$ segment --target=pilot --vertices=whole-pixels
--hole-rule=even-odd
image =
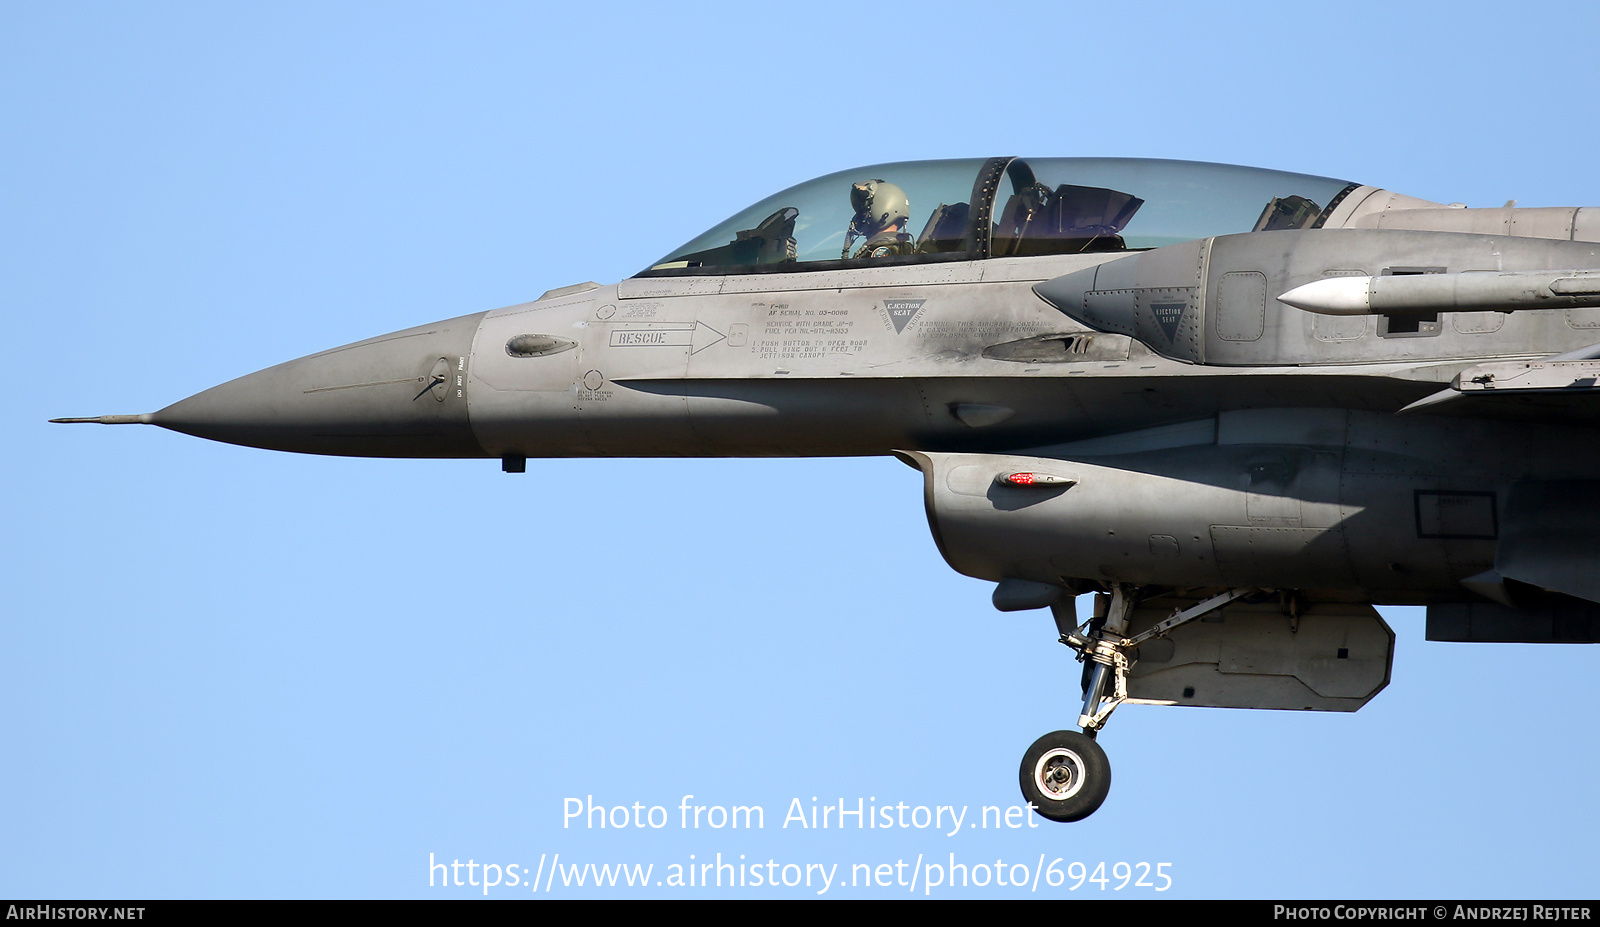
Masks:
[[[866,237],[867,241],[854,253],[855,259],[914,254],[914,242],[904,229],[909,217],[909,201],[903,190],[898,186],[879,179],[852,184],[850,199],[855,212],[849,226],[840,258],[849,257],[852,244],[859,237]]]

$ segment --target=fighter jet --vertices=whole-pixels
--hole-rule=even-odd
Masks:
[[[945,560],[960,573],[992,582],[998,610],[1045,609],[1080,664],[1074,729],[1045,734],[1023,754],[1019,786],[1040,815],[1063,822],[1088,817],[1107,799],[1111,767],[1095,736],[1122,703],[1354,712],[1389,682],[1395,636],[1374,605],[1424,605],[1430,641],[1600,642],[1600,482],[1593,467],[1600,447],[1600,209],[1444,205],[1345,180],[1225,165],[1153,160],[1000,157],[877,165],[818,177],[750,206],[620,283],[560,286],[532,302],[418,326],[291,361],[212,388],[153,413],[55,421],[150,424],[217,441],[293,452],[375,457],[491,458],[515,474],[537,457],[894,455],[922,473],[929,527]],[[1080,624],[1073,602],[1092,594],[1092,617]]]

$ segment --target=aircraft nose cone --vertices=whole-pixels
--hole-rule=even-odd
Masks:
[[[218,385],[151,414],[151,423],[179,432],[233,444],[304,453],[374,457],[484,457],[468,421],[464,374],[473,336],[484,312],[394,333],[297,359]]]

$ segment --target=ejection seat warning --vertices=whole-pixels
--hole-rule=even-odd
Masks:
[[[922,299],[885,299],[883,303],[884,308],[894,326],[896,333],[902,333],[920,312],[926,300]]]
[[[1185,302],[1161,302],[1151,304],[1152,315],[1170,342],[1176,339],[1177,329],[1187,306]]]

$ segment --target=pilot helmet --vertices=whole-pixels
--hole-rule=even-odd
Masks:
[[[852,227],[864,234],[870,234],[905,220],[909,218],[909,201],[903,190],[898,186],[879,178],[854,184],[851,189],[851,203],[855,210]]]

